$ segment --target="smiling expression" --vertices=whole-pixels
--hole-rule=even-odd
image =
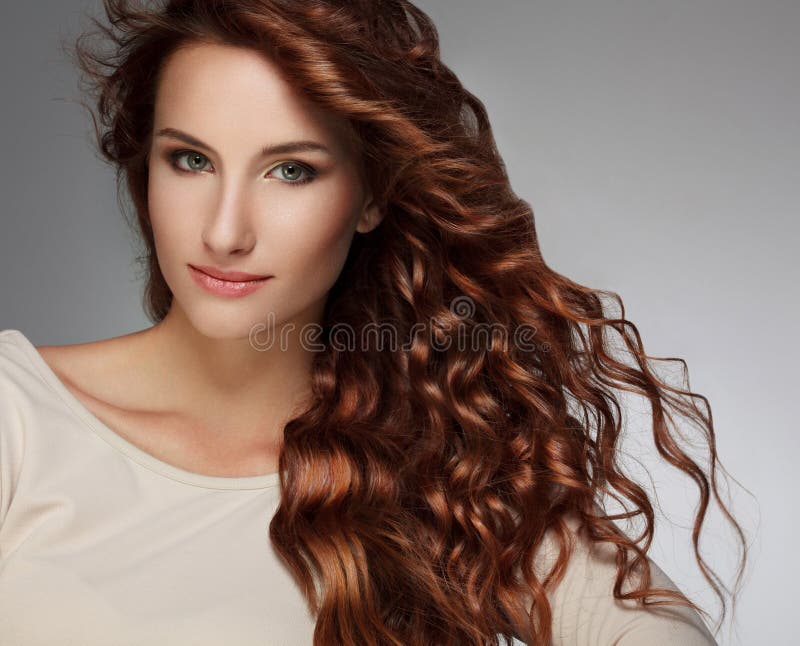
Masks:
[[[224,45],[196,43],[175,51],[166,61],[160,75],[155,104],[153,136],[149,159],[148,205],[159,266],[173,294],[173,307],[180,307],[197,330],[209,337],[246,337],[254,324],[266,323],[268,313],[273,311],[276,324],[293,321],[297,326],[320,321],[327,294],[340,274],[355,232],[366,233],[380,223],[380,216],[359,174],[359,161],[344,120],[321,111],[295,92],[274,63],[254,50]],[[244,272],[270,278],[244,295],[234,296],[216,291],[213,287],[237,287],[203,278],[190,265]]]

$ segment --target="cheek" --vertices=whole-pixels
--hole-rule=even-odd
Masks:
[[[197,187],[187,187],[188,182],[177,182],[160,170],[150,174],[148,190],[148,211],[158,253],[161,261],[166,260],[167,254],[192,240],[191,233],[196,234],[197,218],[187,217],[192,213],[199,214],[201,206],[207,198]]]
[[[351,244],[359,214],[351,194],[329,194],[316,196],[309,195],[281,214],[276,214],[276,219],[267,227],[275,236],[265,235],[264,245],[274,253],[281,255],[282,264],[294,275],[301,276],[326,283],[326,287],[333,284],[343,265]]]

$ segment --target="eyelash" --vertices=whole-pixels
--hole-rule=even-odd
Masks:
[[[291,164],[300,167],[306,174],[304,179],[291,181],[283,179],[282,182],[291,185],[301,185],[306,184],[314,180],[318,173],[314,168],[306,164],[294,161],[286,161],[274,167],[272,170],[278,169],[282,166]],[[167,157],[170,164],[176,171],[189,174],[197,174],[204,171],[189,170],[179,167],[177,163],[180,158],[186,155],[198,155],[206,159],[208,159],[204,154],[191,150],[177,150],[168,153]]]

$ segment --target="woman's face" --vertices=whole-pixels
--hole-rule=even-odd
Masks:
[[[156,96],[152,147],[150,151],[148,201],[159,266],[174,296],[172,307],[179,307],[198,332],[213,338],[245,338],[255,324],[270,324],[270,311],[275,325],[292,322],[298,326],[293,335],[306,323],[320,321],[327,294],[339,275],[356,231],[367,232],[379,224],[380,216],[358,174],[359,161],[346,136],[345,121],[322,112],[303,99],[279,75],[279,67],[253,50],[202,43],[178,50],[168,59],[162,71]],[[191,264],[270,277],[253,292],[236,296],[213,293],[201,286]],[[304,147],[288,147],[294,142],[314,142]],[[281,145],[284,150],[265,150]]]

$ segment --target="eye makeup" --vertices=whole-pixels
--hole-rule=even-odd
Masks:
[[[291,179],[286,177],[280,178],[284,183],[292,185],[302,185],[307,184],[314,180],[318,174],[318,171],[310,165],[292,160],[288,160],[279,164],[272,169],[270,173],[283,168],[290,168],[303,172],[302,179]],[[195,174],[205,172],[201,169],[194,169],[184,168],[179,165],[179,160],[187,156],[194,156],[208,162],[207,156],[197,151],[184,149],[179,149],[166,152],[166,158],[171,167],[175,170],[182,173]]]

